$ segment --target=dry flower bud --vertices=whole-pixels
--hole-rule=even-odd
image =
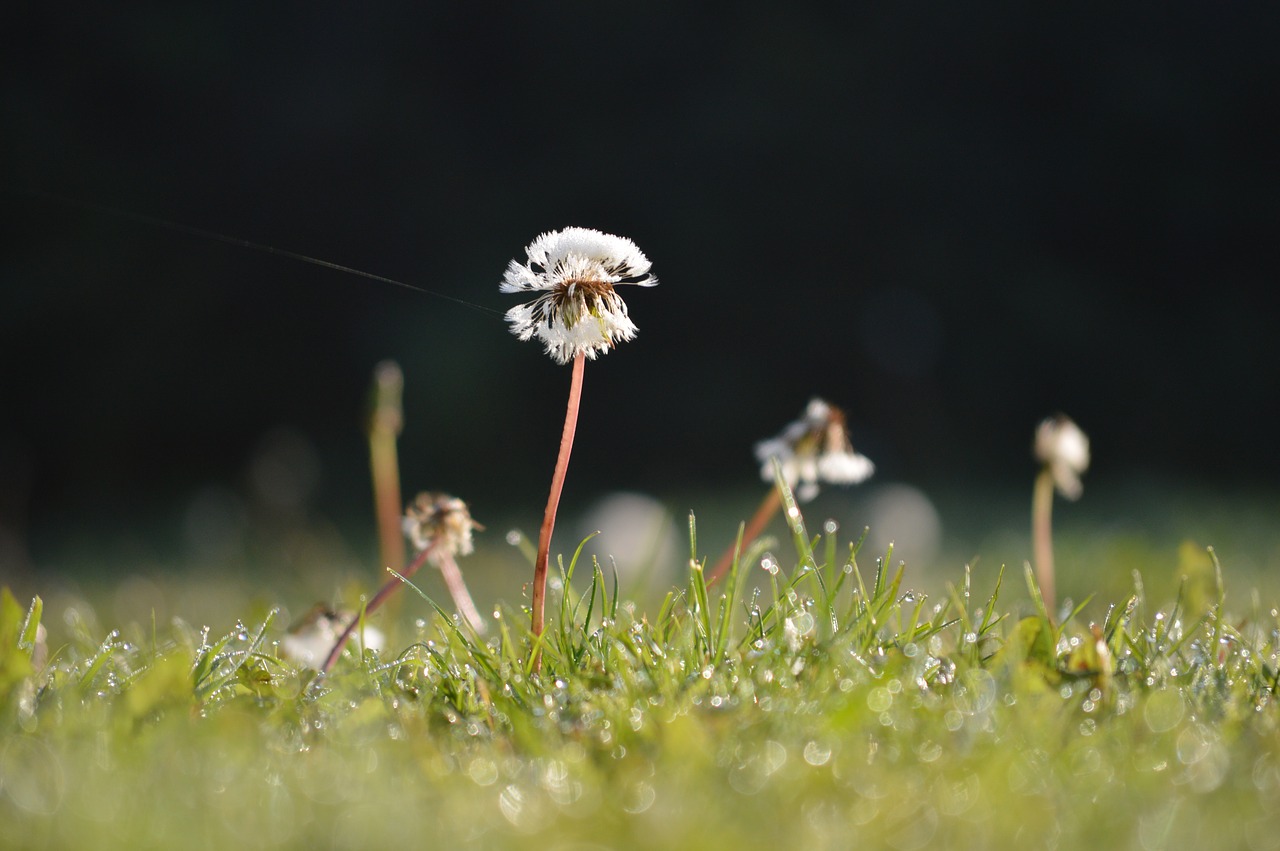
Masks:
[[[473,550],[472,530],[484,528],[471,518],[467,505],[462,500],[444,493],[432,492],[421,492],[406,508],[403,523],[404,533],[418,550],[433,548],[433,552],[447,554],[451,556],[470,554]]]
[[[1034,447],[1035,457],[1049,469],[1056,488],[1067,499],[1075,500],[1081,496],[1083,489],[1080,475],[1086,471],[1090,462],[1089,438],[1069,417],[1060,414],[1044,419],[1037,428]]]

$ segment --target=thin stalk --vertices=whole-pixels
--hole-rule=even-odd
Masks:
[[[1053,477],[1047,465],[1039,474],[1034,484],[1032,512],[1032,524],[1033,550],[1037,581],[1046,610],[1052,615],[1055,609],[1055,580],[1054,557],[1052,543],[1052,509],[1054,489]]]
[[[381,560],[387,566],[405,564],[406,554],[401,526],[402,518],[402,501],[396,442],[403,425],[402,401],[403,375],[395,361],[383,361],[375,367],[368,432],[370,459]]]
[[[579,351],[574,358],[571,384],[561,442],[548,500],[539,534],[539,542],[533,582],[531,628],[535,647],[530,669],[536,673],[541,669],[541,646],[539,641],[544,631],[546,584],[550,545],[560,498],[575,435],[581,396],[585,362],[585,354]]]
[[[325,661],[322,672],[329,673],[343,649],[361,620],[361,614],[357,613],[340,636]],[[399,576],[386,582],[364,608],[363,614],[367,616],[379,608],[403,582]],[[435,547],[428,547],[420,552],[411,563],[399,574],[406,579],[414,575],[426,562]]]
[[[436,561],[448,590],[459,612],[468,622],[477,633],[482,634],[486,633],[486,624],[478,611],[468,590],[460,570],[456,562],[450,554],[443,552]]]
[[[782,501],[777,487],[770,489],[746,527],[740,540],[727,549],[708,575],[706,585],[711,586],[731,568],[736,550],[744,551],[760,535],[782,506]]]

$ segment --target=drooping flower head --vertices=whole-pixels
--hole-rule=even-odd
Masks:
[[[403,523],[404,533],[418,550],[425,550],[429,547],[435,547],[434,552],[451,556],[469,554],[473,552],[472,530],[484,528],[472,519],[465,501],[447,494],[434,492],[421,492],[406,508]]]
[[[580,353],[591,359],[613,347],[616,341],[629,341],[638,331],[628,315],[627,307],[614,286],[626,283],[649,287],[658,283],[649,272],[651,263],[630,239],[586,228],[572,227],[539,235],[526,249],[528,260],[524,264],[511,260],[499,289],[504,293],[531,292],[539,293],[532,301],[513,307],[505,314],[513,332],[521,341],[537,336],[549,355],[563,365]]]
[[[354,622],[356,616],[350,612],[338,612],[321,603],[317,603],[304,617],[290,627],[280,645],[281,656],[295,664],[317,670],[322,669],[327,656],[346,625]],[[381,650],[386,644],[383,632],[366,623],[362,633],[353,635],[359,648],[361,639],[369,649]]]
[[[1042,420],[1036,431],[1034,450],[1035,457],[1049,468],[1056,488],[1066,499],[1075,500],[1081,496],[1083,488],[1079,475],[1087,470],[1090,463],[1089,439],[1071,419],[1061,414]]]
[[[755,453],[761,464],[761,478],[768,482],[774,479],[773,458],[778,460],[785,480],[801,501],[808,501],[818,494],[819,482],[848,485],[862,482],[874,473],[874,463],[853,449],[847,430],[845,415],[841,410],[816,397],[808,405],[802,418],[788,425],[779,436],[757,443]]]

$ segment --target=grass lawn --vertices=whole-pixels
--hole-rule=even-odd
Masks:
[[[1168,600],[1149,600],[1140,583],[1114,600],[1092,599],[1070,618],[1048,617],[1020,566],[980,592],[961,569],[927,597],[912,591],[891,554],[866,552],[838,533],[814,535],[797,516],[790,543],[764,540],[748,548],[728,580],[708,588],[700,565],[660,603],[639,605],[619,598],[611,573],[567,553],[549,603],[541,674],[531,673],[527,613],[500,607],[485,638],[408,588],[386,650],[345,654],[327,678],[281,658],[282,618],[267,611],[223,633],[181,621],[129,623],[107,632],[94,619],[6,596],[0,614],[0,846],[5,848],[450,847],[565,849],[751,847],[844,848],[1280,848],[1280,747],[1274,693],[1279,670],[1277,610],[1231,582],[1203,549],[1188,556],[1190,577]],[[36,640],[42,619],[55,639]]]

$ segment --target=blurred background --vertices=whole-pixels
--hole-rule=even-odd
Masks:
[[[1280,567],[1274,413],[1280,365],[1273,325],[1277,175],[1275,5],[960,5],[600,4],[419,4],[353,9],[232,2],[8,10],[0,60],[0,579],[34,585],[51,576],[110,576],[237,564],[274,578],[376,570],[364,411],[373,365],[391,357],[405,370],[404,489],[446,489],[468,500],[507,567],[523,563],[502,538],[509,527],[537,531],[561,427],[570,371],[510,335],[500,314],[516,301],[496,290],[504,268],[538,232],[578,224],[630,236],[650,256],[662,286],[625,293],[640,336],[589,366],[558,548],[569,548],[609,494],[632,492],[660,526],[698,512],[703,548],[714,557],[764,493],[751,451],[820,395],[848,411],[854,444],[879,465],[871,485],[821,495],[814,511],[901,542],[919,565],[954,576],[964,561],[1018,565],[1026,557],[1032,430],[1042,417],[1063,410],[1093,437],[1094,461],[1082,502],[1057,508],[1065,540],[1077,529],[1076,563],[1100,572],[1099,541],[1148,541],[1173,576],[1179,539],[1216,544],[1238,569]],[[203,228],[400,279],[450,298],[425,295],[51,199],[40,192]]]

